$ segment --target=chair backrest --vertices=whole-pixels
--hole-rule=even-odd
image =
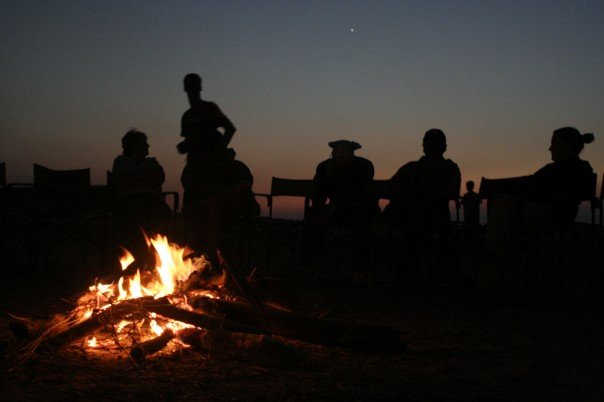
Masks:
[[[531,185],[530,176],[523,176],[521,177],[498,179],[489,179],[482,177],[480,185],[479,194],[482,199],[488,199],[497,194],[505,193],[513,195],[522,195],[528,193]],[[591,202],[591,215],[592,223],[595,223],[595,218],[597,183],[597,173],[592,173],[590,177],[584,183],[579,183],[580,191],[580,201],[586,201]],[[603,192],[601,190],[600,199],[602,199]]]
[[[313,180],[307,179],[288,179],[273,177],[271,184],[271,196],[281,196],[304,197],[310,197],[314,187],[314,183]]]
[[[0,165],[0,186],[2,187],[6,186],[6,166],[5,162],[1,162]]]
[[[43,211],[50,214],[74,215],[84,213],[90,206],[91,188],[90,169],[58,170],[50,169],[38,164],[34,164],[33,186],[35,191],[35,207],[37,211]]]
[[[33,180],[34,186],[47,186],[61,188],[83,188],[90,187],[91,183],[90,176],[90,168],[69,170],[53,170],[38,164],[34,164],[34,171]]]
[[[272,218],[273,205],[272,201],[272,197],[281,196],[300,197],[304,197],[304,216],[306,217],[310,207],[310,200],[314,187],[314,182],[310,179],[289,179],[274,177],[272,177],[271,188],[270,195],[271,199],[269,203],[269,217]]]
[[[530,177],[532,176],[521,176],[519,177],[496,179],[488,179],[482,176],[479,190],[479,194],[482,199],[487,199],[491,198],[495,195],[504,193],[514,195],[522,195],[527,193],[531,186]]]

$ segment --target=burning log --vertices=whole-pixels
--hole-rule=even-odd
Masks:
[[[140,362],[150,355],[160,351],[176,336],[170,329],[166,329],[161,335],[153,339],[143,342],[139,343],[132,348],[129,354],[132,359],[138,362]]]
[[[203,296],[189,300],[192,305],[203,310],[219,312],[226,319],[255,327],[274,335],[329,346],[338,346],[355,350],[371,352],[397,352],[403,348],[399,331],[390,327],[369,324],[347,323],[301,316],[290,312],[267,308],[262,312],[257,312],[250,304],[207,298]]]
[[[185,344],[192,347],[197,350],[206,350],[204,343],[204,337],[207,331],[202,330],[198,328],[186,328],[178,332],[178,338]]]
[[[266,334],[266,332],[260,329],[252,323],[246,323],[239,321],[234,321],[227,318],[218,318],[205,313],[186,310],[170,304],[150,304],[146,306],[148,311],[153,312],[167,318],[189,324],[201,328],[209,330],[219,330],[235,332],[240,332],[254,334]]]
[[[233,322],[227,319],[218,319],[205,314],[182,309],[171,304],[165,297],[156,300],[150,297],[141,298],[123,301],[87,318],[83,321],[54,333],[45,339],[48,344],[59,347],[69,344],[79,339],[90,335],[111,323],[116,323],[128,315],[139,313],[153,312],[168,318],[205,329],[219,329],[229,331],[259,334],[264,332],[252,326],[243,323]]]
[[[50,336],[46,337],[45,341],[52,346],[61,347],[69,344],[79,339],[90,335],[111,323],[117,322],[128,315],[140,312],[145,303],[150,301],[159,302],[149,297],[142,297],[144,298],[135,299],[121,302],[95,314],[85,320],[61,330],[61,331]],[[168,303],[166,299],[162,299],[164,303]]]

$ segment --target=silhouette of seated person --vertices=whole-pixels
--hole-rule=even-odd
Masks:
[[[461,203],[463,208],[464,218],[464,225],[469,226],[479,226],[480,207],[482,200],[479,194],[474,191],[475,185],[474,181],[467,181],[466,186],[467,192],[463,195],[461,199]]]
[[[225,149],[221,142],[217,142],[210,147],[196,136],[188,143],[187,162],[181,176],[181,181],[184,191],[183,207],[186,218],[191,230],[189,242],[194,251],[207,255],[213,266],[218,266],[219,261],[215,250],[220,250],[226,257],[229,252],[225,245],[224,230],[237,222],[243,217],[258,216],[261,208],[255,200],[252,190],[253,178],[251,171],[244,163],[235,159],[235,152],[231,149]],[[235,264],[236,260],[227,258],[228,262]]]
[[[328,142],[332,149],[331,158],[322,162],[317,166],[314,178],[314,189],[311,199],[312,204],[307,219],[305,237],[305,248],[303,265],[315,270],[321,251],[321,233],[325,225],[351,228],[353,274],[370,274],[370,231],[372,223],[379,214],[378,200],[374,195],[372,188],[374,173],[374,166],[370,160],[355,155],[355,151],[362,147],[358,143],[346,140]]]
[[[152,234],[166,231],[170,213],[170,209],[163,199],[162,188],[165,178],[164,170],[155,157],[149,157],[147,137],[145,133],[132,129],[125,134],[121,140],[123,150],[122,154],[115,158],[111,173],[111,185],[115,188],[117,197],[117,215],[120,220],[125,223],[129,231],[127,245],[136,257],[147,256],[146,252],[141,250],[148,250],[140,231],[141,227],[147,234]]]
[[[488,222],[486,230],[487,247],[492,251],[508,251],[518,245],[518,241],[526,236],[532,236],[569,230],[575,221],[580,202],[593,195],[593,170],[589,162],[582,160],[579,156],[585,145],[594,141],[594,134],[582,134],[574,127],[564,127],[553,131],[549,150],[553,161],[529,176],[501,180],[504,184],[504,188],[496,189],[497,179],[491,186],[488,208]]]
[[[162,191],[162,185],[165,179],[165,172],[155,157],[149,157],[149,147],[146,134],[136,130],[131,130],[122,137],[123,153],[114,159],[112,170],[112,183],[117,192],[120,216],[127,222],[138,225],[148,231],[153,232],[159,230],[166,221],[170,212],[169,208],[164,201]]]
[[[401,271],[397,280],[412,279],[417,273],[420,251],[433,244],[439,238],[445,242],[440,246],[446,246],[446,241],[450,220],[449,201],[458,198],[461,184],[461,175],[457,164],[451,160],[443,157],[447,147],[446,137],[443,131],[439,129],[430,129],[425,134],[423,140],[423,149],[424,155],[417,161],[410,162],[402,166],[389,181],[390,202],[385,208],[382,214],[383,220],[389,225],[401,231],[407,235],[408,247],[404,257],[406,261],[401,261]]]
[[[184,91],[186,92],[190,107],[183,115],[181,121],[181,136],[185,138],[177,147],[181,154],[187,154],[189,143],[194,140],[194,146],[203,150],[212,148],[216,143],[220,143],[226,150],[236,130],[233,124],[214,102],[206,101],[201,99],[202,83],[201,77],[193,73],[185,75],[184,82]]]

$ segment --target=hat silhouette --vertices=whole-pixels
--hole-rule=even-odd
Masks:
[[[332,148],[343,147],[347,147],[353,150],[357,150],[361,148],[360,144],[356,142],[347,140],[336,140],[338,141],[333,141],[328,143],[328,145]]]

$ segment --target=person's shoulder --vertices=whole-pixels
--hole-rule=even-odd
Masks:
[[[359,156],[355,156],[354,162],[355,161],[358,165],[369,166],[373,166],[373,164],[369,159]]]
[[[410,161],[402,165],[398,170],[400,172],[402,172],[410,170],[415,169],[420,165],[421,161],[422,160],[417,160],[419,161]]]
[[[155,157],[146,157],[145,159],[145,163],[155,165],[160,165],[158,161]]]
[[[318,164],[316,169],[319,170],[325,169],[332,165],[335,162],[331,159],[327,159],[322,161]]]
[[[113,165],[114,167],[122,165],[127,162],[127,157],[126,157],[123,155],[118,155],[118,156],[114,158]]]
[[[585,160],[579,159],[578,161],[578,165],[580,169],[585,171],[588,172],[593,172],[593,168],[589,162]]]
[[[219,107],[215,102],[211,101],[202,101],[202,104],[201,104],[204,110],[212,112],[220,112],[220,108]]]
[[[544,174],[556,168],[557,164],[554,162],[552,162],[545,165],[536,171],[533,175],[533,176],[537,175]]]
[[[418,166],[419,161],[410,161],[398,168],[396,172],[391,179],[396,179],[406,175],[413,174],[412,172],[416,170]]]
[[[459,168],[458,164],[453,161],[454,160],[448,159],[444,159],[445,166],[446,166],[451,169],[455,169],[459,170]]]

